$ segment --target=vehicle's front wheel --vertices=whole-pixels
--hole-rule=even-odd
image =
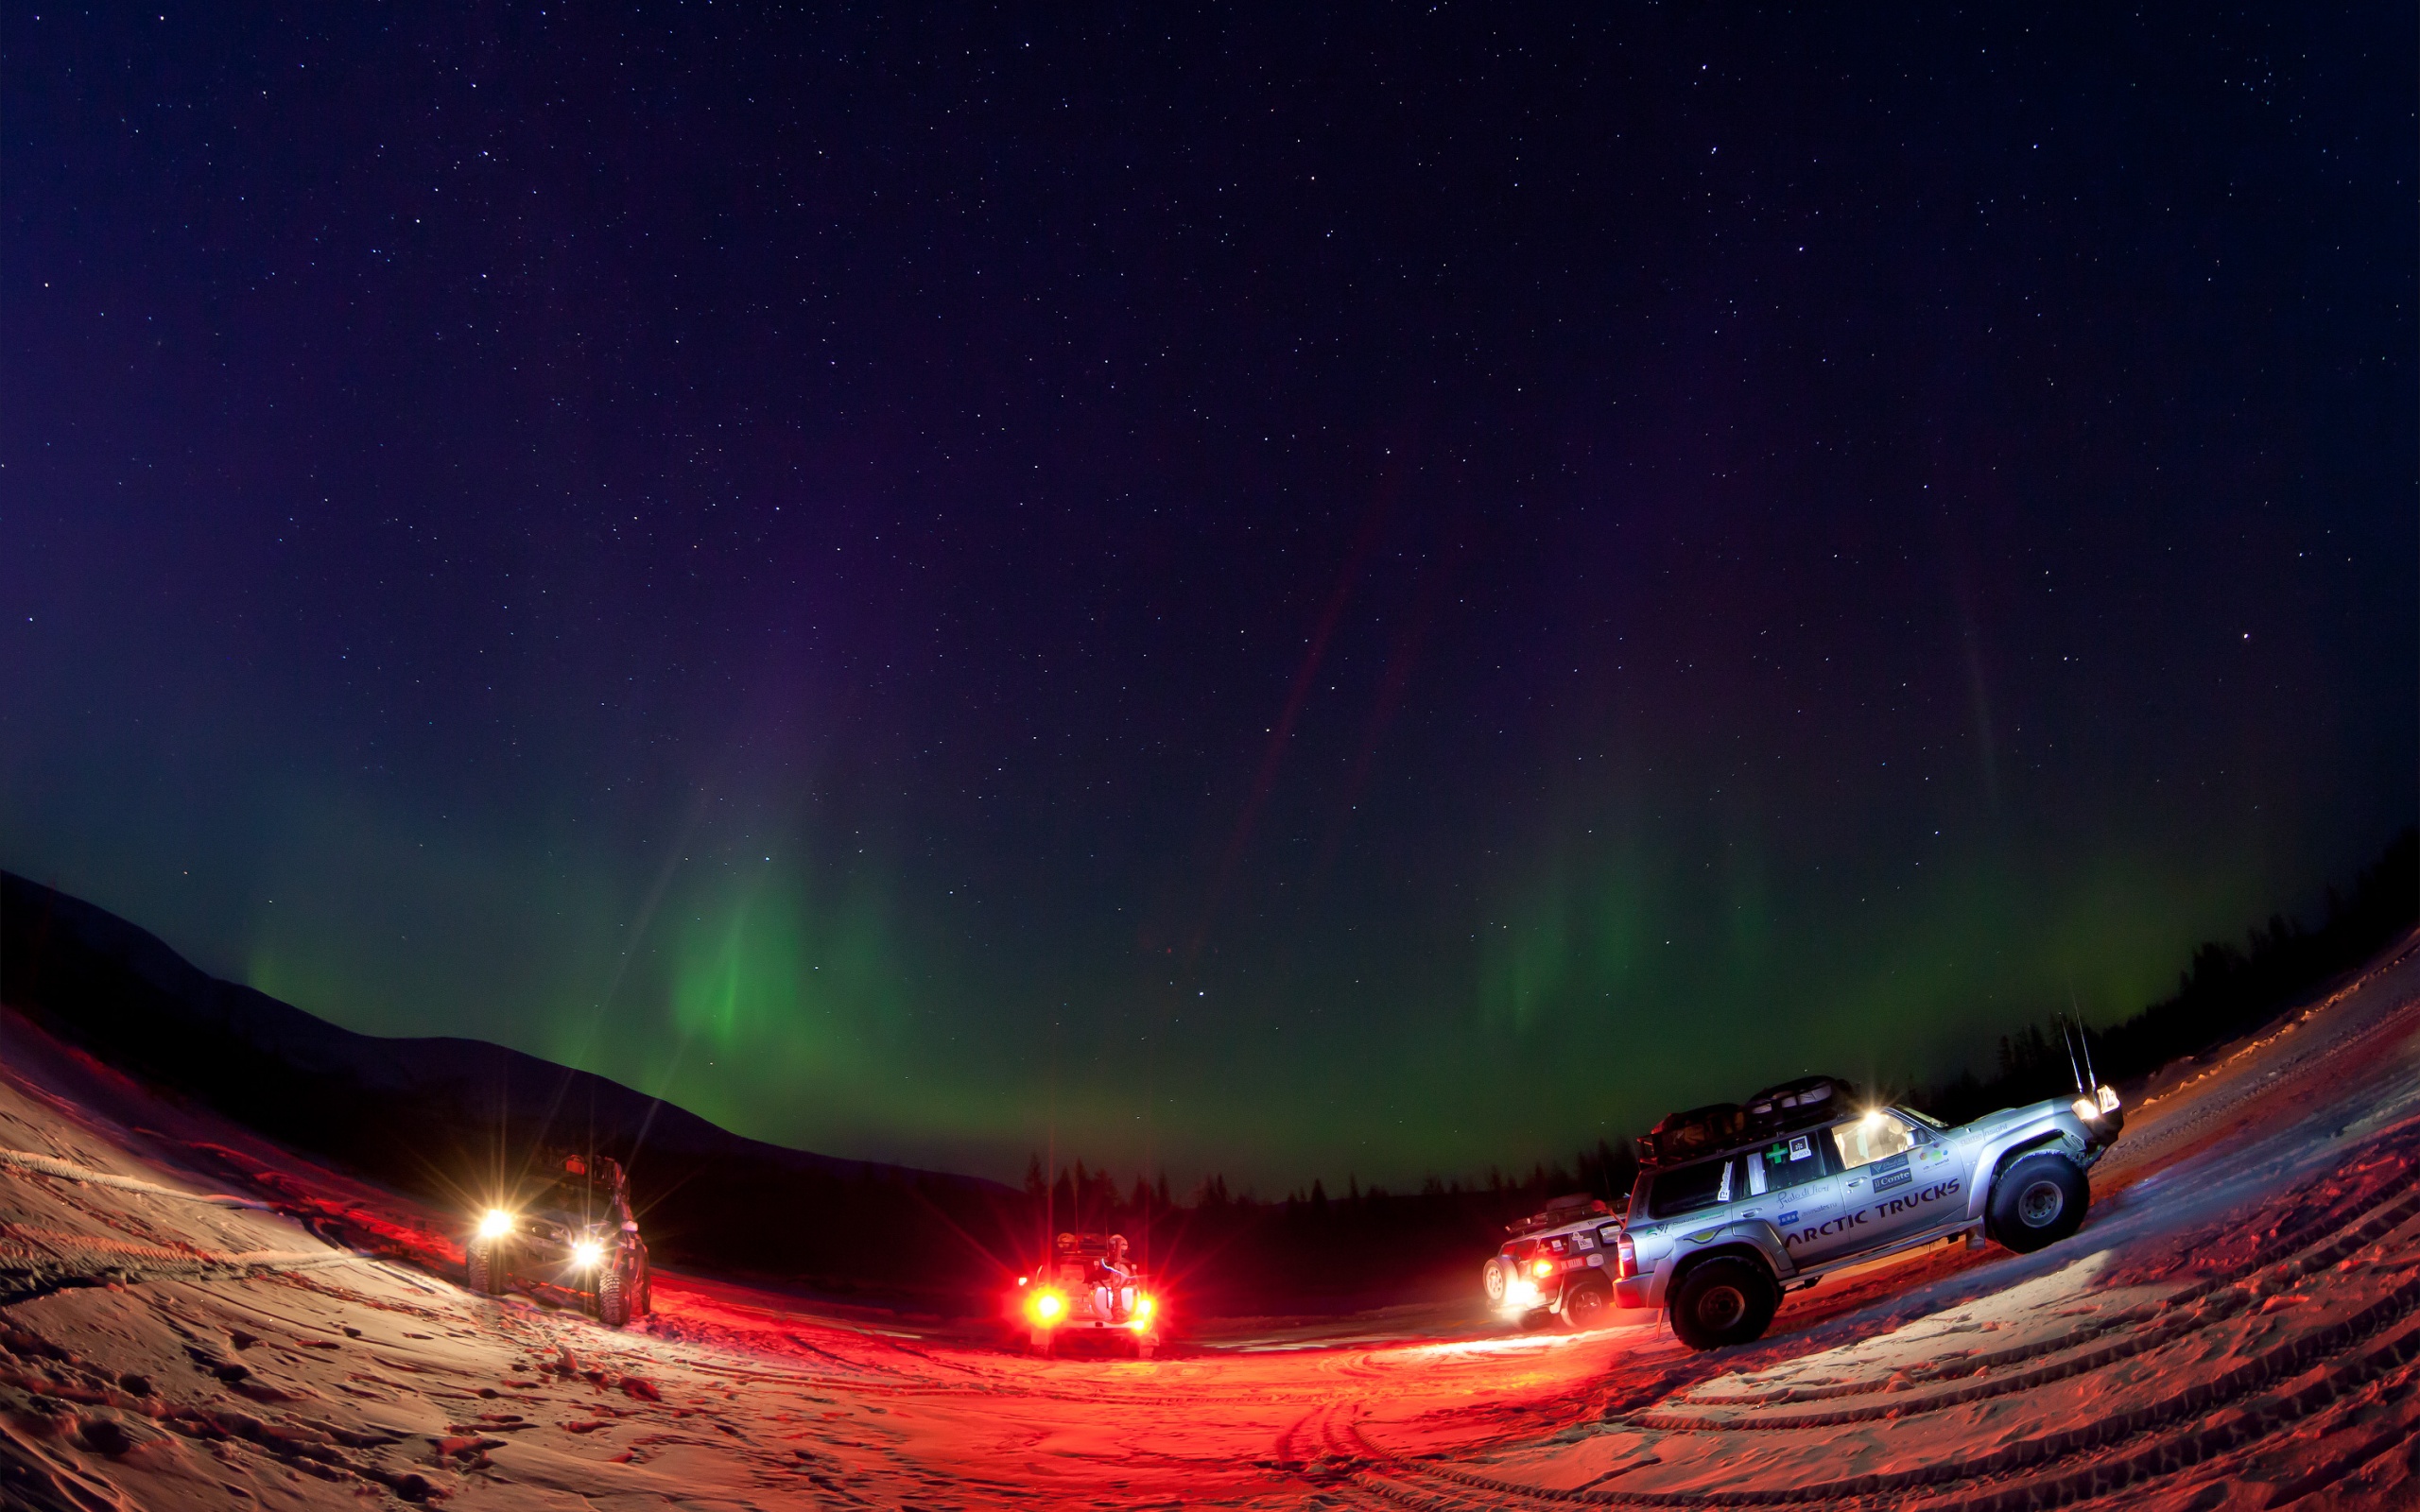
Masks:
[[[468,1290],[480,1295],[499,1295],[503,1290],[504,1271],[494,1242],[486,1240],[474,1240],[466,1249]]]
[[[1735,1256],[1719,1256],[1692,1267],[1678,1283],[1668,1311],[1675,1334],[1688,1347],[1701,1350],[1750,1343],[1763,1334],[1779,1304],[1779,1289],[1769,1272],[1759,1263]]]
[[[1567,1332],[1581,1332],[1600,1327],[1613,1305],[1613,1298],[1609,1288],[1599,1282],[1590,1281],[1579,1284],[1564,1297],[1561,1315],[1563,1326]]]
[[[1512,1272],[1511,1263],[1501,1255],[1492,1258],[1485,1263],[1482,1278],[1484,1293],[1491,1307],[1500,1306],[1506,1297]]]
[[[619,1264],[605,1269],[599,1278],[596,1297],[598,1319],[607,1327],[619,1329],[630,1321],[630,1294],[625,1275]]]
[[[2089,1200],[2089,1184],[2084,1173],[2064,1155],[2046,1151],[2026,1155],[2008,1166],[1996,1181],[1989,1204],[1990,1231],[1996,1241],[2017,1253],[2031,1253],[2073,1234],[2082,1225]]]

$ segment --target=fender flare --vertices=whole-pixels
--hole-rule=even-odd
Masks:
[[[1724,1237],[1685,1253],[1674,1260],[1661,1291],[1666,1306],[1685,1276],[1701,1263],[1713,1259],[1729,1257],[1754,1260],[1773,1277],[1776,1285],[1795,1275],[1795,1267],[1789,1264],[1786,1254],[1781,1256],[1779,1264],[1756,1236],[1740,1231],[1761,1229],[1768,1235],[1774,1233],[1771,1225],[1759,1219],[1727,1226]]]
[[[1765,1218],[1743,1219],[1732,1225],[1729,1231],[1734,1240],[1748,1242],[1759,1250],[1778,1281],[1794,1279],[1798,1269],[1783,1237],[1775,1225]]]
[[[2014,1134],[1986,1146],[1974,1164],[1976,1178],[1971,1182],[1967,1213],[1968,1223],[1979,1223],[1986,1220],[1992,1194],[2001,1171],[2014,1158],[2047,1145],[2058,1145],[2064,1155],[2067,1139],[2066,1131],[2053,1125]]]

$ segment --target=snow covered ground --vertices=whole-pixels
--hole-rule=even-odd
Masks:
[[[1702,1356],[1637,1319],[1587,1336],[1499,1336],[1417,1310],[1300,1328],[1238,1329],[1164,1360],[1028,1360],[866,1314],[844,1316],[729,1283],[663,1276],[648,1325],[615,1333],[570,1314],[461,1292],[451,1215],[419,1211],[142,1088],[0,1014],[0,1504],[26,1508],[353,1507],[394,1500],[456,1507],[1695,1506],[1807,1503],[1926,1508],[2093,1505],[2188,1509],[2420,1505],[2420,949],[2409,944],[2355,985],[2257,1041],[2161,1080],[2095,1178],[2093,1214],[2079,1236],[2032,1258],[1950,1246],[1794,1295],[1764,1342]]]

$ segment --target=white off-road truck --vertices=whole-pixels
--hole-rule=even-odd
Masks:
[[[1639,1142],[1642,1165],[1614,1259],[1614,1299],[1623,1308],[1667,1308],[1676,1336],[1697,1349],[1747,1343],[1762,1335],[1785,1292],[1811,1286],[1831,1272],[1897,1252],[1963,1237],[1974,1246],[1987,1237],[2019,1252],[2031,1252],[2075,1232],[2090,1201],[2087,1173],[2124,1125],[2118,1094],[2106,1085],[2079,1090],[2077,1097],[1996,1112],[1955,1128],[1907,1108],[1867,1102],[1838,1078],[1813,1077],[1770,1089],[1742,1105],[1718,1105],[1673,1115]]]
[[[1545,1210],[1508,1227],[1508,1239],[1482,1268],[1482,1286],[1491,1310],[1505,1322],[1531,1329],[1553,1319],[1569,1332],[1600,1325],[1614,1306],[1612,1258],[1621,1221],[1604,1201],[1581,1194],[1553,1199]]]

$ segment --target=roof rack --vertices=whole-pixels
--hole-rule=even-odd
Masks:
[[[1747,1110],[1737,1103],[1717,1103],[1668,1115],[1636,1142],[1641,1163],[1651,1165],[1668,1164],[1707,1154],[1737,1143],[1747,1127]]]
[[[1586,1217],[1610,1214],[1612,1210],[1604,1201],[1582,1192],[1551,1199],[1545,1210],[1506,1226],[1508,1233],[1519,1237],[1544,1229],[1575,1222]]]
[[[1768,1087],[1743,1104],[1719,1103],[1670,1114],[1636,1142],[1639,1160],[1644,1166],[1666,1166],[1755,1144],[1772,1136],[1829,1122],[1857,1102],[1856,1089],[1843,1079],[1825,1075],[1812,1075]]]
[[[1857,1101],[1855,1089],[1844,1080],[1827,1075],[1813,1075],[1772,1086],[1754,1095],[1745,1106],[1751,1125],[1760,1131],[1774,1132],[1792,1130],[1830,1120]]]

